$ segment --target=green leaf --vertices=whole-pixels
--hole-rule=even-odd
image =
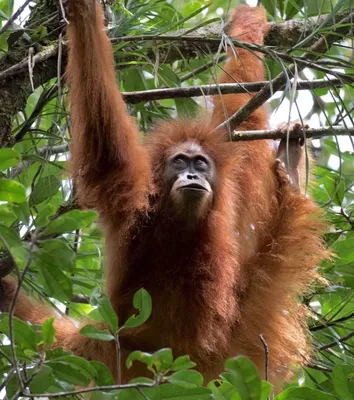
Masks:
[[[94,326],[90,324],[88,324],[81,329],[80,332],[81,335],[95,339],[105,341],[111,341],[115,339],[113,335],[108,332],[107,330],[100,330]]]
[[[349,400],[354,400],[354,370],[352,366],[348,365],[338,365],[338,364],[334,366],[332,375],[333,383],[336,392],[342,399]]]
[[[87,386],[91,380],[95,379],[96,375],[96,371],[94,367],[86,360],[80,357],[70,356],[65,356],[60,358],[46,362],[46,365],[50,366],[53,371],[53,375],[58,379],[71,384],[82,386]]]
[[[123,327],[126,328],[131,328],[139,326],[146,322],[149,317],[150,317],[152,309],[152,302],[151,298],[149,294],[145,289],[142,288],[136,292],[133,299],[133,304],[135,308],[139,310],[138,314],[130,317],[125,323]]]
[[[181,356],[175,359],[171,367],[172,372],[173,371],[176,371],[188,369],[192,368],[196,366],[196,363],[195,363],[190,360],[190,356],[186,355],[185,356]]]
[[[56,209],[55,205],[51,202],[47,202],[49,203],[44,204],[39,207],[38,208],[38,212],[37,216],[35,220],[35,224],[37,228],[41,228],[48,224],[49,222],[49,217],[55,213]]]
[[[262,0],[262,5],[271,16],[275,19],[276,17],[277,11],[276,4],[276,0]]]
[[[184,99],[175,99],[176,108],[177,110],[178,116],[183,118],[188,117],[192,117],[196,116],[198,108],[198,106],[196,102],[192,99],[188,98]]]
[[[56,331],[53,325],[54,319],[54,317],[49,317],[42,325],[42,332],[43,342],[44,346],[50,346],[55,340],[55,335]]]
[[[152,367],[154,361],[153,359],[153,355],[149,353],[147,353],[140,351],[134,351],[127,357],[126,362],[126,366],[128,369],[132,367],[133,361],[140,361],[146,364],[149,369]]]
[[[55,174],[50,176],[46,176],[39,179],[35,185],[31,194],[30,201],[31,205],[35,205],[39,204],[48,199],[54,196],[57,192],[61,185],[61,181]]]
[[[341,177],[336,180],[336,187],[335,196],[333,200],[337,205],[341,206],[344,199],[345,191],[345,181],[343,177]]]
[[[182,387],[189,388],[195,388],[203,385],[203,377],[198,371],[192,370],[185,370],[183,371],[178,371],[167,377],[167,381],[173,384],[175,384]]]
[[[6,243],[8,247],[12,249],[16,247],[22,247],[21,241],[19,237],[18,233],[15,229],[9,228],[1,224],[0,225],[0,235]]]
[[[12,205],[8,204],[1,204],[0,207],[0,223],[2,223],[6,225],[10,225],[16,219],[16,215],[12,208]]]
[[[6,385],[6,394],[8,399],[13,399],[19,387],[18,379],[16,375],[13,375],[12,377]]]
[[[284,12],[284,4],[285,0],[277,0],[277,6],[280,12],[281,16],[283,16]]]
[[[118,330],[118,318],[115,312],[111,306],[110,300],[107,296],[103,296],[99,298],[99,300],[98,309],[103,319],[109,326],[113,333],[116,333]]]
[[[172,350],[169,348],[165,348],[157,351],[153,354],[153,363],[158,373],[163,372],[170,368],[172,365],[173,359]]]
[[[39,243],[41,248],[40,252],[41,261],[44,262],[48,261],[56,265],[58,268],[68,272],[72,272],[74,265],[76,254],[68,244],[62,239],[51,239],[47,240],[44,240]]]
[[[25,350],[31,350],[35,352],[37,351],[37,346],[36,333],[33,326],[31,326],[24,322],[14,317],[13,316],[12,321],[13,330],[14,334],[15,344]],[[9,337],[10,333],[9,332],[9,313],[2,313],[0,316],[0,331],[7,335]]]
[[[29,205],[27,201],[24,202],[15,204],[12,204],[13,211],[14,211],[19,221],[22,221],[26,226],[27,224],[28,226],[31,215],[31,213],[29,207]]]
[[[25,202],[26,198],[26,191],[25,187],[18,182],[17,181],[1,178],[0,179],[0,201],[16,202],[19,203]]]
[[[227,382],[225,382],[221,380],[217,380],[209,382],[208,387],[212,392],[215,399],[216,400],[241,400],[237,390],[234,386]]]
[[[88,318],[94,321],[99,322],[104,322],[104,319],[101,314],[98,308],[94,309],[88,313]]]
[[[114,380],[108,367],[104,364],[100,362],[94,361],[90,361],[90,364],[95,368],[96,372],[96,376],[95,383],[99,386],[112,385],[114,384]]]
[[[154,380],[149,378],[143,377],[136,377],[138,378],[134,378],[128,383],[143,383],[154,384]]]
[[[164,82],[166,84],[170,87],[177,86],[179,86],[181,82],[178,76],[169,66],[165,64],[164,66],[163,64],[159,66],[159,76]]]
[[[97,216],[97,214],[93,211],[87,211],[73,210],[66,213],[51,221],[44,230],[44,234],[47,235],[64,233],[68,232],[72,232],[78,229],[84,228],[89,226],[93,223]]]
[[[231,372],[222,374],[222,378],[234,386],[237,390],[241,398],[252,400],[259,400],[261,393],[261,381],[256,367],[252,361],[245,357],[241,356],[226,360],[225,365],[225,369]]]
[[[15,348],[15,352],[17,357],[17,359],[29,362],[30,363],[32,362],[31,355],[33,355],[32,351],[29,352],[25,347],[16,346]],[[12,350],[10,345],[6,345],[2,344],[1,347],[2,352],[10,359],[12,359]]]
[[[18,233],[15,229],[6,227],[0,223],[0,235],[2,242],[6,243],[6,246],[11,250],[11,254],[17,265],[21,269],[27,264],[29,257],[29,253],[26,247],[25,248],[26,244],[21,242]]]
[[[273,388],[271,384],[269,382],[263,381],[261,383],[261,393],[260,400],[267,400],[270,396],[272,392]]]
[[[47,389],[53,384],[54,384],[54,378],[52,374],[52,368],[46,365],[43,365],[38,372],[31,381],[30,386],[29,386],[32,394],[40,394],[46,392]]]
[[[90,394],[90,400],[116,400],[117,398],[117,394],[113,392],[106,392],[100,391],[96,391],[91,393]]]
[[[2,171],[11,167],[15,166],[20,162],[21,158],[21,157],[20,153],[16,150],[8,148],[1,148],[0,151],[0,170]]]
[[[354,260],[354,238],[349,238],[347,239],[338,241],[334,243],[333,249],[338,256],[338,257],[340,257],[335,260],[337,266],[339,266],[349,264],[353,262]]]
[[[334,400],[337,398],[330,394],[306,387],[291,387],[275,397],[274,400]]]
[[[287,2],[285,11],[286,17],[287,20],[292,19],[301,9],[304,5],[304,0],[288,0]]]
[[[142,389],[144,396],[141,395],[136,389],[124,390],[119,393],[119,400],[142,400],[146,399],[153,400],[210,400],[212,392],[208,389],[203,387],[193,388],[186,388],[171,384],[167,384],[165,385],[161,385],[157,387],[152,388]]]
[[[46,361],[54,360],[58,359],[62,359],[62,358],[67,356],[71,354],[70,353],[66,351],[61,347],[56,347],[58,348],[50,349],[46,349],[46,353],[45,351],[46,356],[45,357]]]
[[[38,265],[41,276],[44,282],[44,285],[48,293],[48,295],[56,298],[61,301],[70,301],[72,297],[73,292],[71,280],[59,269],[57,263],[52,259],[43,256],[43,252],[35,255],[35,260]]]

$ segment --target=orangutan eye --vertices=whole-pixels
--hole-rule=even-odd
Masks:
[[[209,165],[208,160],[206,158],[202,157],[197,157],[195,160],[194,164],[196,169],[200,170],[204,170],[208,169]]]
[[[187,162],[185,158],[185,156],[181,155],[177,155],[173,160],[173,164],[177,166],[178,167],[182,167],[186,166]]]

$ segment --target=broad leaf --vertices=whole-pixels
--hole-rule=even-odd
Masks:
[[[133,304],[135,308],[139,310],[138,314],[131,317],[124,323],[124,328],[131,328],[139,326],[146,322],[149,317],[150,317],[152,309],[152,302],[151,297],[146,290],[142,288],[134,294]]]
[[[1,178],[0,179],[0,201],[4,201],[21,203],[25,201],[26,199],[26,190],[24,186],[18,182],[17,181]]]
[[[57,234],[68,232],[72,232],[78,229],[84,228],[90,226],[96,218],[97,214],[93,211],[87,211],[73,210],[68,212],[49,222],[47,226],[44,231],[44,234],[48,235],[56,233]]]
[[[195,388],[203,385],[203,377],[199,372],[192,370],[185,370],[183,371],[178,371],[167,377],[168,382],[187,388]]]
[[[42,332],[43,344],[46,346],[50,346],[55,340],[55,335],[56,331],[53,325],[54,319],[54,317],[49,317],[42,325]]]
[[[89,338],[105,341],[110,341],[115,340],[114,336],[111,334],[106,330],[101,330],[90,324],[87,324],[89,325],[85,325],[80,331],[80,334],[84,336],[91,337]]]

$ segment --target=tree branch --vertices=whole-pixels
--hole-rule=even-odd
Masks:
[[[290,139],[301,139],[305,137],[313,139],[318,138],[329,136],[349,136],[354,135],[354,127],[349,128],[341,126],[334,126],[332,127],[327,127],[315,128],[303,129],[299,132],[292,132],[288,135]],[[229,141],[248,141],[255,140],[274,139],[272,140],[281,139],[288,136],[277,129],[275,130],[244,131],[232,131]]]
[[[9,49],[9,56],[0,60],[0,146],[12,144],[11,129],[12,118],[16,113],[24,108],[27,99],[32,91],[28,75],[28,42],[20,44],[13,55],[13,49]],[[172,41],[174,46],[160,46],[159,51],[159,58],[161,63],[169,63],[182,59],[194,58],[199,54],[207,54],[218,51],[222,37],[222,27],[219,23],[193,31],[180,30],[171,35],[163,35],[160,40]],[[270,23],[270,29],[265,39],[265,45],[270,46],[293,46],[302,37],[306,36],[319,26],[326,17],[326,15],[313,19],[287,21],[280,23]],[[58,47],[57,43],[45,47],[45,43],[41,43],[43,50],[33,56],[35,64],[33,70],[33,84],[34,88],[44,84],[49,80],[57,76],[57,65]],[[32,11],[30,19],[35,21],[38,16],[43,18],[47,10],[56,10],[56,14],[48,27],[48,38],[52,39],[60,26],[60,18],[58,10],[54,8],[51,0],[40,0]],[[156,56],[153,50],[142,56],[136,55],[119,58],[118,62],[127,65],[132,60],[138,61],[146,60],[146,57],[155,60]],[[122,41],[137,42],[148,39],[153,42],[151,35],[143,37],[116,38],[112,41]],[[67,45],[63,42],[63,51],[62,70],[64,70],[67,60],[66,55]],[[315,64],[311,66],[328,73],[332,70]],[[335,17],[336,22],[344,15],[348,15],[348,11]],[[293,59],[289,56],[283,53],[280,57]],[[338,77],[345,78],[345,74],[338,73]],[[183,36],[187,36],[190,42],[186,43]]]
[[[66,396],[76,396],[80,394],[86,393],[90,393],[100,391],[107,391],[132,389],[145,388],[151,388],[156,386],[156,383],[133,383],[131,384],[126,384],[106,386],[100,386],[84,388],[73,391],[63,392],[52,393],[36,394],[32,394],[27,392],[21,393],[21,396],[31,398],[54,398]]]
[[[296,76],[305,66],[298,63],[293,63],[286,70],[282,72],[252,98],[246,105],[242,107],[223,123],[219,125],[216,129],[224,129],[230,126],[236,127],[246,120],[252,113],[266,102],[277,91],[282,89],[286,84],[290,77]],[[318,59],[321,54],[325,53],[332,44],[337,40],[339,36],[346,33],[351,29],[350,23],[354,17],[354,12],[353,12],[339,22],[339,28],[338,28],[324,36],[323,36],[312,45],[309,50],[300,57],[301,60],[307,60],[314,61]]]
[[[333,321],[321,321],[320,324],[317,324],[309,327],[309,330],[312,331],[316,331],[328,328],[328,327],[335,326],[350,319],[354,318],[354,312],[348,315],[337,319]]]
[[[149,101],[167,99],[196,97],[223,94],[229,94],[242,93],[257,92],[266,86],[270,82],[237,83],[215,84],[185,87],[169,88],[130,92],[122,92],[125,102],[132,104],[136,104],[143,101]],[[297,83],[296,90],[304,90],[335,87],[339,87],[343,86],[343,82],[338,78],[325,80],[319,79],[310,81],[300,80]]]
[[[350,339],[354,337],[354,332],[352,331],[347,335],[343,336],[336,340],[320,347],[319,346],[318,351],[321,351],[326,350],[330,348],[334,347],[340,343],[342,343],[349,340]]]

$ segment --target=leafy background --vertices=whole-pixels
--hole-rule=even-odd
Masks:
[[[94,318],[108,322],[111,331],[99,331],[90,325],[81,333],[99,340],[116,340],[121,328],[144,322],[151,311],[151,301],[146,291],[137,292],[135,304],[140,313],[137,318],[118,322],[103,294],[103,238],[93,211],[77,211],[74,199],[74,189],[65,167],[70,139],[70,123],[66,98],[67,90],[60,74],[38,86],[35,70],[32,77],[34,89],[12,120],[10,145],[0,149],[0,232],[2,263],[7,263],[10,252],[21,273],[25,268],[23,287],[58,310],[76,318],[88,313]],[[354,171],[353,142],[350,137],[331,136],[311,141],[310,145],[316,160],[313,183],[309,189],[313,197],[322,207],[331,227],[324,239],[335,254],[334,259],[318,267],[330,284],[315,287],[303,300],[308,306],[311,339],[316,349],[311,365],[300,372],[277,399],[354,399],[354,250],[353,183]],[[49,392],[53,395],[87,385],[92,380],[98,385],[113,385],[113,380],[107,368],[100,363],[87,361],[58,350],[49,350],[55,334],[51,318],[41,328],[30,325],[2,314],[0,320],[2,345],[0,349],[1,396],[12,398]],[[225,362],[225,374],[205,387],[200,373],[190,369],[194,366],[187,356],[174,360],[170,350],[163,349],[152,356],[135,351],[127,362],[141,360],[155,374],[155,380],[139,380],[134,389],[118,391],[107,388],[91,393],[96,398],[145,399],[267,399],[271,391],[269,383],[262,382],[250,360],[240,357]],[[180,52],[175,42],[139,41],[115,42],[114,50],[120,87],[123,92],[168,87],[179,87],[212,83],[222,61],[224,45],[216,56],[194,46],[187,57],[182,53],[171,62],[173,52]],[[118,0],[109,8],[110,35],[114,37],[148,34],[157,36],[184,28],[189,31],[219,23],[236,3],[225,0],[203,1],[171,0]],[[274,96],[269,103],[272,124],[301,117],[313,127],[337,125],[352,127],[353,89],[352,84],[344,83],[340,88],[330,87],[292,94],[288,91]],[[57,42],[63,23],[53,27],[53,16],[59,16],[51,1],[39,0],[28,20],[19,20],[0,35],[0,73],[16,60],[19,49],[39,45],[41,50]],[[321,14],[328,14],[328,24],[319,29],[318,36],[330,32],[335,26],[334,16],[351,10],[351,1],[331,0],[262,0],[271,22],[299,18],[306,21]],[[195,112],[198,105],[205,106],[205,97],[142,102],[130,107],[131,113],[137,118],[142,134],[158,119]],[[336,42],[317,64],[348,74],[353,74],[352,34]],[[4,23],[23,2],[15,3],[11,0],[1,0],[0,5],[0,20]],[[287,66],[282,60],[267,58],[268,79],[273,78]],[[325,78],[325,72],[307,68],[299,75],[301,79]],[[281,49],[291,55],[302,54],[302,47]],[[0,94],[0,122],[5,113],[4,100]],[[31,80],[31,71],[23,70],[27,83]],[[199,68],[209,63],[210,67],[199,73]],[[18,371],[27,389],[21,388]],[[16,347],[11,345],[9,338],[15,339]],[[36,22],[36,13],[43,16]]]

